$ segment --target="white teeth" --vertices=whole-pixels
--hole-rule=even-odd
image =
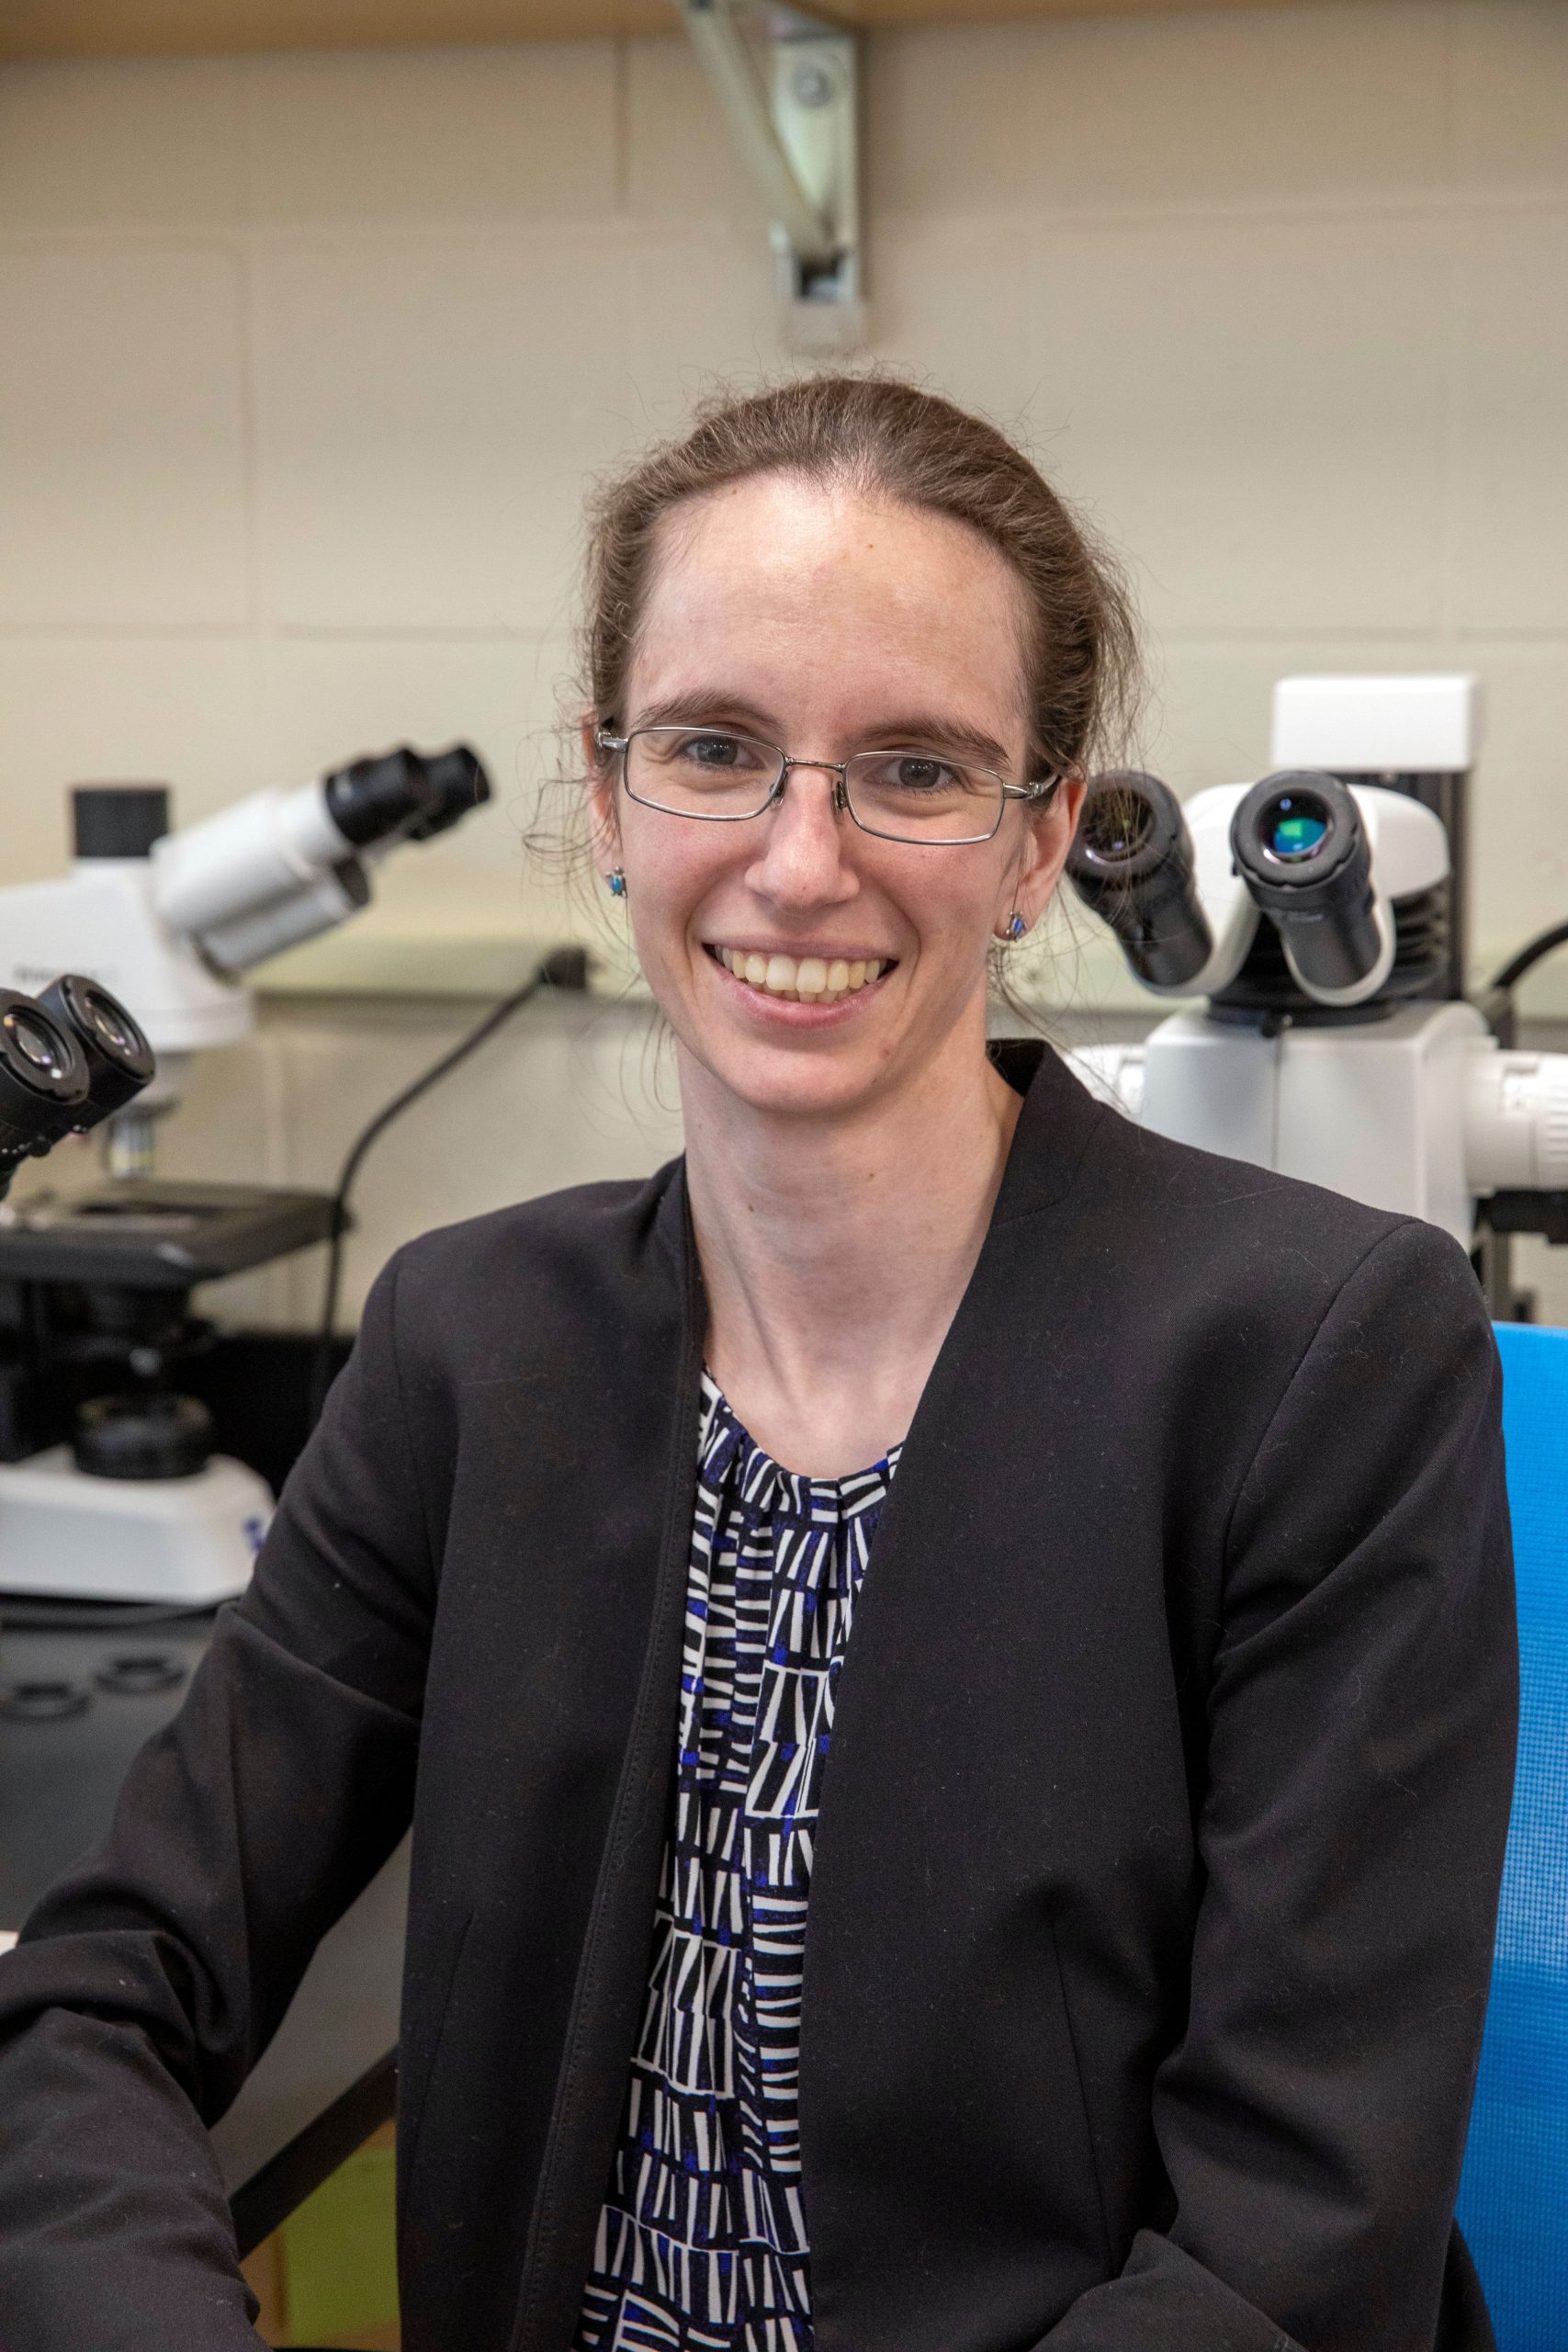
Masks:
[[[808,956],[798,959],[778,952],[769,956],[721,946],[714,951],[724,967],[750,986],[784,1000],[830,1004],[876,979],[887,967],[885,959],[849,960]]]

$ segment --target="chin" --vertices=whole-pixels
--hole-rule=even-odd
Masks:
[[[887,1071],[886,1059],[858,1053],[851,1057],[735,1049],[701,1037],[690,1047],[713,1080],[756,1114],[802,1118],[840,1116],[852,1113],[876,1092]]]

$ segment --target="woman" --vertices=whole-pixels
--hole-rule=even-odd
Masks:
[[[1025,459],[987,425],[897,383],[825,379],[717,407],[605,496],[591,566],[589,772],[594,853],[677,1044],[689,1148],[646,1186],[591,1186],[424,1238],[392,1261],[242,1603],[225,1614],[181,1718],[135,1767],[110,1844],[46,1901],[0,1975],[0,2336],[9,2352],[211,2352],[254,2340],[203,2124],[235,2095],[322,1930],[415,1822],[399,2133],[405,2343],[414,2352],[780,2346],[780,2352],[1419,2352],[1490,2339],[1451,2217],[1486,1988],[1511,1769],[1515,1672],[1495,1350],[1465,1258],[1436,1230],[1147,1136],[1091,1101],[1043,1048],[986,1051],[987,958],[1037,922],[1060,875],[1097,727],[1128,647],[1122,605],[1075,524]]]

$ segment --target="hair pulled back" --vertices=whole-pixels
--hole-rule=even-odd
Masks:
[[[979,532],[1006,560],[1023,587],[1028,618],[1025,655],[1032,774],[1061,776],[1093,761],[1101,747],[1116,750],[1131,717],[1138,673],[1136,630],[1127,593],[1111,560],[1023,453],[996,427],[932,392],[886,375],[816,374],[743,396],[723,395],[703,403],[685,436],[659,445],[600,490],[590,509],[584,653],[589,694],[599,722],[615,726],[626,719],[626,684],[652,577],[660,524],[681,503],[757,475],[778,472],[956,519]]]

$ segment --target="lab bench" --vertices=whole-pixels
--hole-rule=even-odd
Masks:
[[[101,1611],[68,1629],[35,1629],[9,1619],[0,1600],[0,1685],[33,1689],[35,1714],[0,1713],[0,1931],[15,1931],[43,1890],[107,1831],[125,1772],[141,1744],[175,1714],[212,1633],[212,1615],[103,1630]],[[406,1840],[320,1945],[279,2031],[212,2138],[234,2210],[242,2253],[257,2243],[392,2112],[407,1881]]]

